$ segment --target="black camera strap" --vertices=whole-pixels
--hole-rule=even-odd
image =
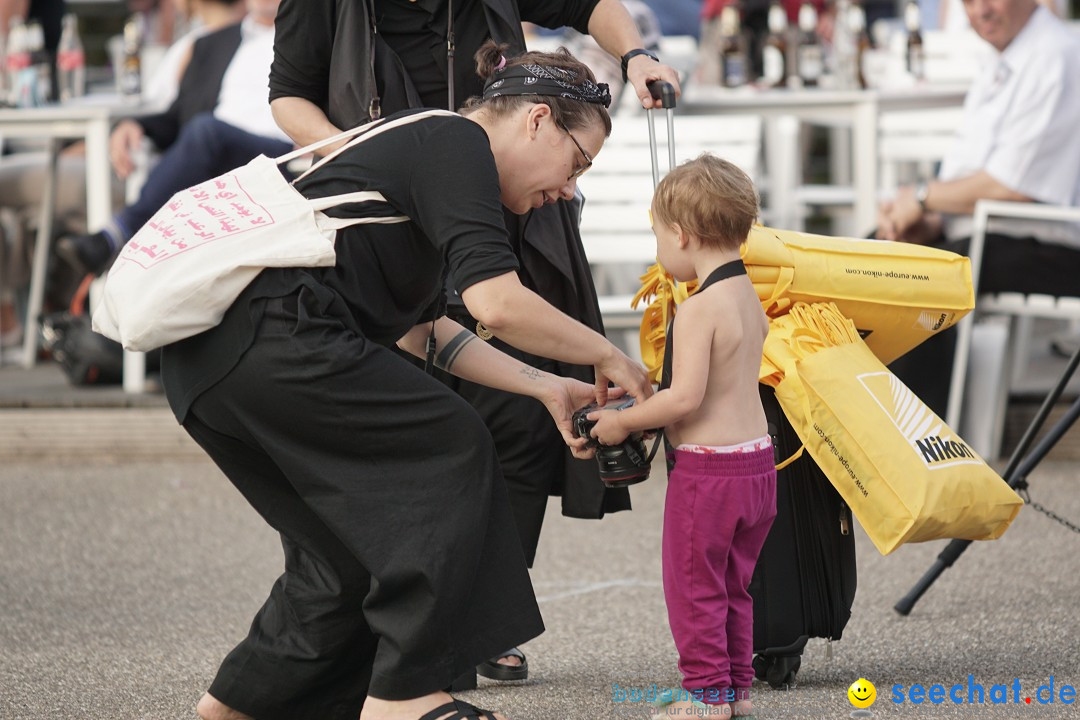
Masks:
[[[652,448],[647,457],[642,465],[645,467],[650,467],[661,444],[664,442],[665,434],[663,429],[658,429]]]

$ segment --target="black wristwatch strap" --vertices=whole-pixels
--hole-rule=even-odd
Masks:
[[[622,76],[624,83],[628,81],[627,70],[630,59],[639,55],[644,55],[649,57],[654,61],[659,62],[659,58],[653,53],[643,48],[638,48],[636,49],[632,49],[622,56],[621,61]]]

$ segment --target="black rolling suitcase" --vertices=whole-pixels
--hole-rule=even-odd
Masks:
[[[850,510],[813,460],[806,453],[777,473],[777,516],[762,549],[749,588],[754,604],[754,667],[757,678],[766,681],[774,688],[794,685],[804,647],[811,636],[838,640],[848,620],[856,589],[855,547]],[[801,446],[801,442],[782,411],[772,388],[760,384],[760,392],[778,463],[789,457]]]

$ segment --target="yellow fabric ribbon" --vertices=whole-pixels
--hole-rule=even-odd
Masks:
[[[659,383],[662,373],[667,327],[675,312],[676,307],[688,298],[698,287],[697,279],[688,283],[678,283],[657,261],[641,277],[642,286],[633,298],[631,305],[635,310],[641,302],[650,302],[644,312],[640,328],[639,338],[642,360],[653,382]]]

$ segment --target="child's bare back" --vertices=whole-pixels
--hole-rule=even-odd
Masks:
[[[735,445],[762,437],[768,431],[757,388],[757,380],[761,362],[763,342],[768,331],[768,321],[750,281],[744,274],[721,281],[683,302],[678,309],[675,320],[675,352],[673,362],[673,387],[680,383],[680,376],[698,375],[703,358],[707,360],[704,394],[699,407],[667,427],[667,436],[674,446],[685,443],[713,446]],[[684,337],[689,347],[682,347]],[[702,347],[696,347],[699,337]]]

